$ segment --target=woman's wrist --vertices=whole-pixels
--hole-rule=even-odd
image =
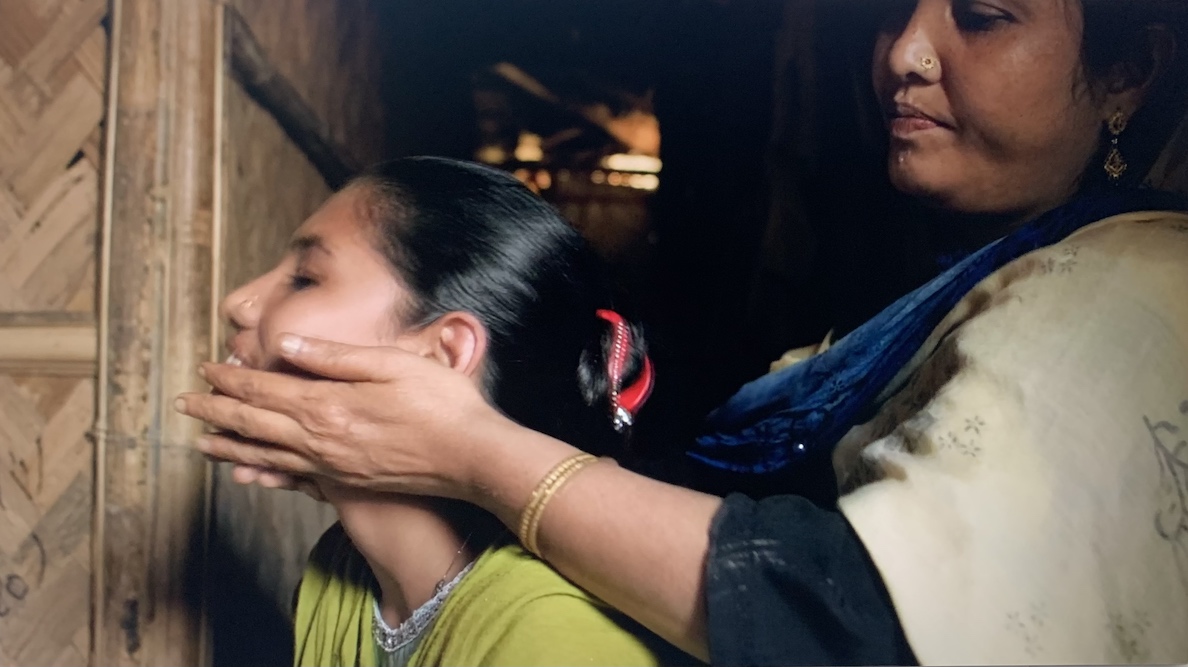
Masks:
[[[537,486],[557,464],[581,451],[571,445],[523,427],[505,418],[501,418],[501,422],[478,429],[470,448],[475,455],[466,457],[466,471],[463,482],[463,499],[486,510],[494,515],[512,531],[517,531],[524,510]]]

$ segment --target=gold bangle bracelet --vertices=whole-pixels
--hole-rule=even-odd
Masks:
[[[527,544],[527,532],[544,491],[555,482],[558,477],[589,455],[582,453],[563,460],[547,473],[538,484],[531,495],[522,513],[518,532],[521,542]]]
[[[544,510],[548,502],[565,483],[582,468],[597,461],[597,458],[589,454],[581,453],[564,460],[552,469],[535,488],[522,514],[518,531],[520,540],[526,549],[538,557],[541,555],[537,542],[537,537]]]
[[[583,468],[598,461],[594,456],[575,461],[573,465],[565,469],[548,487],[544,489],[536,506],[526,533],[528,539],[527,546],[530,552],[541,558],[541,552],[538,542],[539,529],[547,504],[564,485],[578,472]]]
[[[593,456],[583,453],[571,457],[561,462],[548,473],[536,487],[527,504],[521,517],[519,535],[522,543],[534,554],[538,554],[538,549],[536,543],[536,530],[539,526],[539,516],[547,499],[559,488],[559,483],[569,476],[576,468],[594,460]]]

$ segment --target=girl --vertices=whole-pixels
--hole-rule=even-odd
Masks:
[[[625,453],[627,428],[652,387],[652,372],[639,331],[609,309],[611,300],[594,256],[564,219],[509,175],[476,165],[435,158],[412,158],[385,164],[363,175],[324,204],[296,232],[287,255],[273,270],[232,292],[223,303],[224,316],[237,329],[230,343],[233,365],[285,371],[274,337],[281,332],[297,332],[347,343],[398,347],[435,361],[466,377],[495,407],[515,421],[579,444],[592,455],[616,457]],[[340,518],[314,549],[297,597],[295,661],[297,665],[658,664],[660,657],[650,637],[630,629],[597,602],[520,548],[488,514],[460,502],[354,490],[320,481],[314,491],[333,504]],[[594,457],[575,460],[575,468]]]

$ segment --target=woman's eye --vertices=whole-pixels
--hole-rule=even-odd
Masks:
[[[1009,13],[997,8],[980,3],[957,3],[953,9],[953,16],[958,27],[962,30],[972,32],[983,32],[991,30],[1003,23],[1010,22],[1013,18]]]

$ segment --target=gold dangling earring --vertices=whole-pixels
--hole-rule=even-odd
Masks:
[[[1128,118],[1120,108],[1112,116],[1108,122],[1107,127],[1112,136],[1110,149],[1105,160],[1104,169],[1109,177],[1111,183],[1117,184],[1120,178],[1126,170],[1128,166],[1119,149],[1119,137],[1126,129],[1128,122]]]

